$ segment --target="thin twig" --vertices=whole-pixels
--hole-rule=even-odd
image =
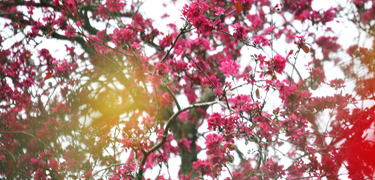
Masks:
[[[175,95],[174,95],[172,91],[167,85],[163,83],[162,85],[166,87],[169,94],[171,95],[175,102],[179,112],[180,110],[181,112],[181,108],[177,100]]]
[[[151,148],[147,151],[142,151],[144,155],[141,161],[141,164],[139,165],[143,166],[145,163],[149,155],[156,150],[162,146],[166,141],[168,134],[169,129],[174,119],[181,113],[190,109],[208,106],[219,103],[219,101],[212,101],[210,102],[209,102],[193,104],[187,107],[182,109],[171,116],[168,121],[164,130],[164,132],[162,136],[162,141],[158,143]],[[142,179],[143,174],[144,170],[141,168],[140,167],[139,172],[136,177]]]
[[[213,82],[208,76],[198,65],[193,59],[194,58],[190,58],[188,57],[189,60],[193,61],[196,66],[205,76],[218,91],[218,89],[217,87]]]

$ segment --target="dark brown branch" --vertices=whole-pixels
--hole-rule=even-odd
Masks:
[[[181,113],[190,109],[209,106],[212,105],[213,105],[219,102],[220,101],[213,101],[211,102],[207,102],[203,103],[193,104],[187,107],[182,109],[171,116],[168,121],[164,130],[162,141],[158,143],[151,148],[147,151],[144,152],[144,156],[141,161],[141,163],[142,167],[145,163],[149,155],[150,154],[162,146],[166,141],[168,134],[169,129],[174,119]],[[136,176],[137,179],[140,180],[142,179],[144,170],[141,168],[140,168],[138,173]]]

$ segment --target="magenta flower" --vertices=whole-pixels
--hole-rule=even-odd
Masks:
[[[123,44],[121,43],[125,42],[129,43],[135,40],[133,33],[133,30],[125,28],[124,29],[120,29],[116,28],[113,33],[114,34],[110,34],[110,36],[114,36],[113,37],[111,41],[117,44]]]
[[[281,74],[285,68],[287,60],[286,62],[286,59],[284,57],[280,55],[276,55],[272,60],[273,60],[274,70],[277,72]]]
[[[224,74],[226,77],[237,74],[237,72],[240,67],[240,65],[235,61],[230,60],[228,61],[222,62],[220,67],[219,68]]]
[[[246,32],[246,27],[242,26],[240,23],[236,23],[236,24],[230,26],[234,28],[234,32],[233,35],[235,39],[236,44],[239,40],[241,40],[245,38],[247,33]]]
[[[121,0],[106,0],[106,3],[109,8],[110,11],[113,12],[118,12],[123,9],[126,4],[125,3],[120,1]]]
[[[262,35],[254,35],[254,39],[253,40],[256,44],[264,46],[268,46],[269,44],[269,40],[267,39]]]
[[[77,36],[76,35],[76,30],[70,25],[67,26],[67,32],[66,30],[65,34],[67,37],[68,38]]]
[[[271,26],[269,27],[264,30],[264,34],[267,34],[272,33],[275,27],[276,26]]]

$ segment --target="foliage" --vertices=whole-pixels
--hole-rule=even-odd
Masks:
[[[161,17],[162,27],[153,22],[160,17],[147,18],[147,12],[138,11],[143,5],[142,1],[105,0],[42,0],[38,1],[4,0],[0,2],[0,20],[2,28],[0,35],[0,113],[0,178],[8,179],[145,179],[150,169],[159,170],[156,179],[169,179],[174,167],[169,166],[170,159],[176,156],[181,160],[178,179],[198,178],[254,179],[338,179],[346,176],[352,179],[374,179],[375,164],[374,127],[375,114],[374,95],[375,43],[366,46],[359,43],[343,44],[341,39],[348,39],[330,27],[342,23],[356,27],[358,34],[365,33],[369,44],[375,35],[375,3],[370,0],[353,0],[322,9],[315,9],[313,0],[283,0],[277,4],[264,0],[199,0],[183,2],[180,8],[176,0],[169,2],[164,7],[181,9],[179,22],[169,21],[169,10]],[[53,51],[53,43],[65,44],[66,50]],[[335,74],[330,74],[328,68],[334,64]],[[334,92],[321,95],[318,90]],[[358,43],[362,36],[357,36]]]

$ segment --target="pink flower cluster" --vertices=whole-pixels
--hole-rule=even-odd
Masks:
[[[203,175],[206,174],[210,174],[211,177],[213,178],[216,176],[212,175],[211,174],[212,173],[216,173],[214,174],[218,175],[217,169],[216,172],[212,172],[212,170],[214,167],[212,163],[207,160],[203,160],[199,159],[198,161],[193,162],[194,170]]]
[[[76,8],[76,4],[74,0],[65,0],[64,3],[65,7],[72,13],[76,11],[77,7]]]
[[[234,28],[234,31],[233,35],[235,39],[235,41],[237,44],[239,40],[242,40],[246,38],[247,30],[246,32],[246,27],[241,25],[240,23],[236,23],[236,24],[230,26]]]
[[[329,60],[329,54],[339,51],[338,50],[342,47],[338,44],[337,43],[338,37],[336,37],[322,36],[318,38],[316,43],[322,48],[322,52],[325,60]]]
[[[206,3],[207,2],[199,2],[199,4],[197,1],[193,2],[189,5],[184,4],[186,5],[183,8],[182,13],[197,29],[199,33],[203,33],[202,34],[207,36],[208,35],[211,33],[214,27],[212,21],[207,19],[205,15],[203,15],[203,13],[208,11],[209,7]]]
[[[235,75],[236,73],[237,75],[238,70],[240,67],[240,65],[235,61],[230,60],[222,62],[219,68],[224,74],[226,77]]]
[[[251,30],[259,30],[262,26],[264,22],[264,20],[259,17],[260,16],[253,14],[255,15],[250,15],[250,14],[246,16],[248,20],[252,23],[250,31]]]
[[[332,11],[335,9],[331,8],[321,13],[318,11],[314,11],[306,10],[302,12],[299,16],[299,18],[303,23],[306,19],[310,19],[314,25],[320,22],[324,25],[328,22],[332,21],[334,19],[335,13]]]
[[[254,35],[253,38],[254,38],[253,41],[258,45],[266,46],[270,45],[269,40],[267,39],[262,35]]]
[[[77,67],[77,64],[70,62],[67,61],[63,61],[61,62],[56,66],[55,73],[54,75],[65,76],[67,76],[74,72],[74,71]]]
[[[76,31],[73,27],[72,25],[68,25],[67,28],[67,32],[66,30],[65,34],[67,37],[68,38],[77,36],[76,35]]]
[[[113,34],[108,34],[113,37],[112,38],[111,41],[115,43],[117,45],[125,43],[130,43],[135,40],[135,34],[133,30],[126,28],[121,29],[115,28]]]
[[[344,86],[345,81],[341,79],[336,79],[338,78],[331,80],[329,84],[331,88],[332,87],[336,89],[335,90],[346,87],[345,84]]]
[[[208,130],[216,130],[217,128],[220,130],[224,130],[225,133],[228,134],[232,132],[233,132],[236,127],[238,116],[224,116],[218,113],[214,113],[207,119],[208,125]]]
[[[173,99],[171,95],[167,92],[165,93],[160,97],[159,101],[160,105],[164,106],[164,108],[167,108],[169,104],[173,102]]]
[[[282,73],[286,66],[286,62],[287,62],[285,58],[284,57],[280,55],[276,55],[272,60],[273,64],[274,71],[275,71],[280,74],[282,74]]]
[[[282,178],[282,175],[285,175],[285,172],[283,170],[283,165],[278,165],[278,162],[276,162],[271,159],[267,161],[266,161],[264,165],[260,168],[261,170],[264,174],[264,178],[268,179],[272,179],[276,177]]]
[[[125,3],[120,0],[106,0],[106,4],[111,12],[118,12],[123,9],[126,4],[127,3]]]

